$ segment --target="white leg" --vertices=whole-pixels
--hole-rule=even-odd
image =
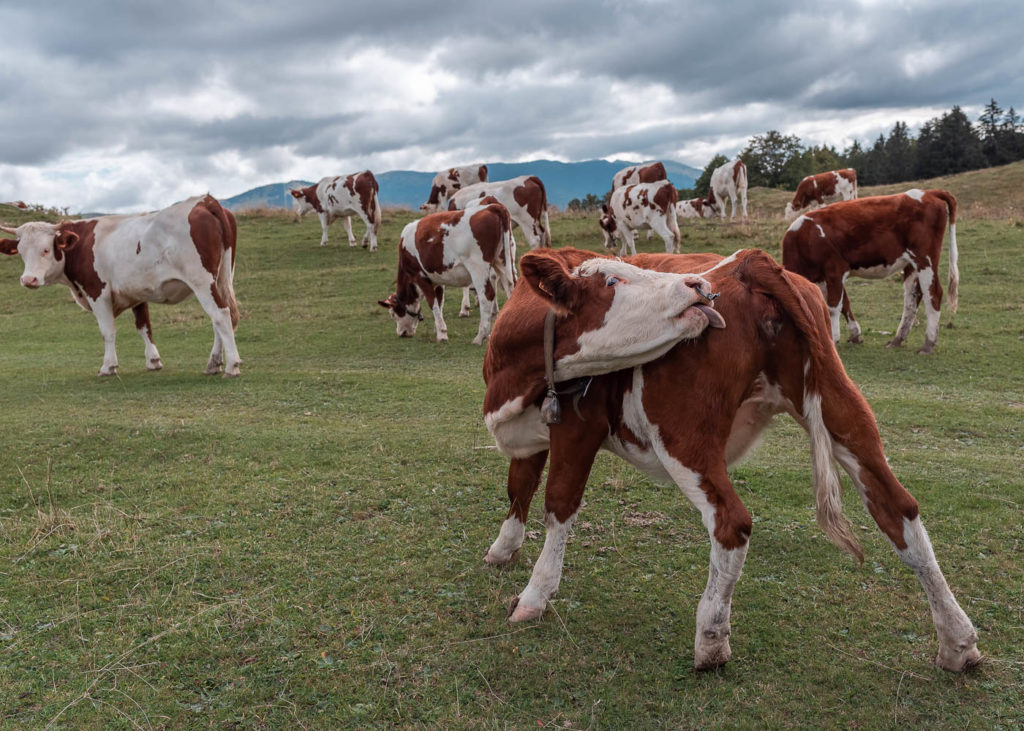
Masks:
[[[529,583],[513,605],[513,610],[509,617],[509,621],[516,622],[537,618],[543,614],[548,600],[558,590],[564,559],[564,552],[571,526],[578,513],[573,513],[564,523],[560,523],[553,513],[545,513],[546,536],[543,549],[534,566]]]
[[[470,315],[471,307],[470,295],[471,287],[462,287],[462,300],[459,313],[458,314],[459,317],[467,317]]]
[[[711,669],[725,664],[731,658],[731,649],[729,644],[731,604],[734,588],[741,574],[749,543],[744,544],[730,551],[720,545],[714,537],[712,528],[708,582],[697,608],[695,642],[695,668],[700,669]]]
[[[115,375],[118,367],[118,362],[115,345],[116,337],[116,325],[111,303],[102,297],[92,304],[92,310],[96,318],[104,343],[104,360],[98,375],[103,376]]]
[[[740,191],[742,207],[742,211],[743,219],[747,220],[748,216],[747,209],[747,192],[745,188]]]
[[[205,373],[212,375],[218,372],[222,354],[225,365],[224,377],[232,377],[239,376],[241,360],[236,346],[229,308],[218,306],[210,290],[201,287],[192,291],[211,320],[214,331],[214,343]]]
[[[443,317],[443,303],[444,299],[443,290],[441,296],[437,298],[432,306],[432,311],[434,318],[435,333],[437,342],[448,342],[448,333],[446,324]]]
[[[888,347],[898,347],[904,342],[909,334],[919,306],[921,297],[921,290],[919,286],[918,272],[914,271],[904,279],[904,307],[900,322],[896,333],[892,340],[888,343]]]
[[[499,535],[488,550],[484,560],[488,563],[499,565],[504,564],[510,561],[515,552],[521,548],[525,535],[525,525],[517,517],[513,516],[506,519],[502,524]]]
[[[624,241],[623,250],[624,253],[627,249],[631,255],[636,255],[635,240],[635,232],[630,229],[623,229],[622,231],[622,236]]]
[[[672,232],[664,219],[659,219],[653,223],[651,228],[647,233],[655,232],[663,239],[665,246],[666,253],[674,253],[676,248],[676,242]]]
[[[959,672],[980,662],[981,656],[976,646],[978,637],[973,625],[952,594],[935,558],[929,538],[919,517],[911,521],[904,519],[904,539],[908,548],[896,551],[901,559],[914,571],[927,595],[939,640],[939,651],[935,661],[944,669]]]
[[[933,298],[941,299],[941,289],[937,283],[934,270],[930,267],[919,271],[918,279],[924,302],[927,320],[925,342],[919,353],[931,353],[936,343],[939,328],[940,310],[935,306]]]
[[[143,303],[132,308],[135,318],[136,328],[144,342],[146,366],[147,370],[160,370],[162,367],[162,361],[159,353],[152,339],[152,329],[149,317],[147,303]]]
[[[476,345],[482,345],[489,334],[493,321],[497,314],[497,301],[487,298],[487,288],[485,282],[484,286],[476,285],[479,299],[480,321],[477,334],[472,343]]]
[[[322,238],[320,244],[322,246],[326,246],[328,242],[328,227],[329,223],[327,214],[321,211],[318,215],[322,228]]]
[[[349,245],[351,247],[356,247],[356,240],[353,233],[352,229],[351,216],[345,216],[344,223]]]

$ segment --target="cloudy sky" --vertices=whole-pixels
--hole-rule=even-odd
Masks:
[[[853,0],[843,3],[761,0],[715,2],[680,0],[518,0],[506,3],[373,0],[369,2],[166,0],[0,2],[0,201],[20,200],[79,211],[127,212],[158,208],[202,191],[226,198],[262,184],[360,170],[435,170],[455,164],[547,159],[673,159],[702,168],[715,153],[734,154],[753,136],[774,128],[810,142],[846,146],[855,139],[870,140],[902,119],[913,128],[959,103],[974,120],[988,99],[1024,110],[1024,4],[1019,0]]]

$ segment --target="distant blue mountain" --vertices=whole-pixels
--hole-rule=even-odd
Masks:
[[[502,180],[524,175],[536,175],[544,182],[549,202],[563,209],[572,198],[583,198],[592,193],[600,198],[610,189],[611,179],[615,172],[637,162],[595,160],[567,163],[544,160],[522,163],[487,163],[491,180]],[[383,206],[402,206],[416,209],[427,200],[434,172],[400,171],[375,173],[380,187],[380,201]],[[257,207],[291,207],[291,197],[287,190],[296,187],[309,186],[311,182],[295,180],[261,186],[221,201],[228,208],[235,211]],[[663,161],[671,181],[678,188],[692,187],[701,170],[673,161]]]

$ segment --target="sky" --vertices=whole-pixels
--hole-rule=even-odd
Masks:
[[[843,3],[763,0],[729,2],[532,0],[509,2],[287,2],[195,0],[0,1],[0,201],[18,200],[72,211],[132,212],[156,209],[201,192],[225,198],[268,183],[361,171],[433,170],[481,162],[672,159],[701,168],[716,154],[734,155],[756,134],[775,129],[811,144],[869,143],[900,119],[916,129],[959,103],[974,121],[990,98],[1024,111],[1024,1],[852,0]]]

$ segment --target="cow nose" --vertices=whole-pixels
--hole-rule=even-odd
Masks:
[[[24,287],[34,289],[39,287],[39,282],[37,277],[31,276],[21,276],[21,283]]]

